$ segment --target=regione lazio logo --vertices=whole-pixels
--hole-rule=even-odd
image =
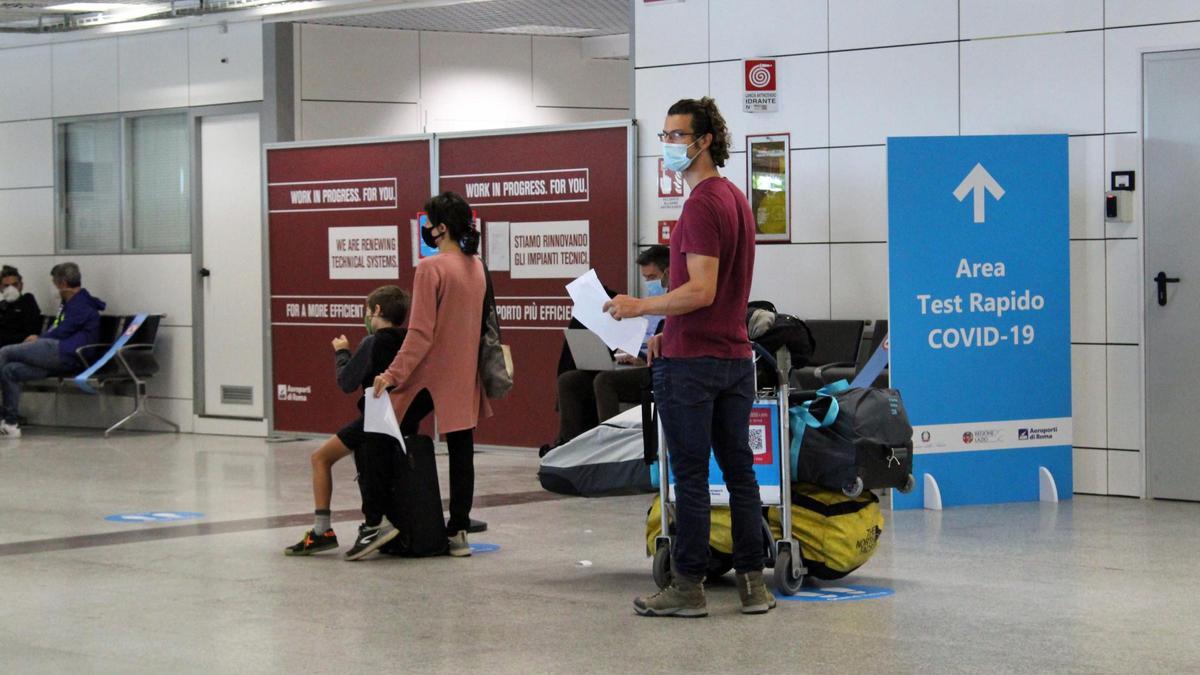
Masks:
[[[750,113],[769,112],[774,112],[778,110],[777,88],[777,65],[775,59],[746,59],[744,63],[744,112]]]

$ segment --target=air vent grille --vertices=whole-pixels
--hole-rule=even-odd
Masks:
[[[253,405],[253,386],[221,385],[221,404],[244,405]]]

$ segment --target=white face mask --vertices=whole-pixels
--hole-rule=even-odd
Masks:
[[[5,286],[2,292],[0,292],[0,298],[7,302],[14,302],[20,298],[21,294],[19,290],[13,285]]]

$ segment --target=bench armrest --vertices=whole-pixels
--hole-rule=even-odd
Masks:
[[[76,349],[76,355],[84,365],[84,369],[88,368],[111,347],[111,343],[97,343],[93,344],[84,345]]]

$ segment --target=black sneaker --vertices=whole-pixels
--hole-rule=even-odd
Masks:
[[[400,533],[385,517],[379,526],[370,527],[365,524],[360,525],[357,539],[354,545],[346,554],[347,559],[353,561],[358,560],[377,550],[396,537]]]
[[[285,555],[292,556],[308,556],[319,552],[337,548],[338,542],[334,529],[329,529],[323,534],[316,533],[312,530],[307,531],[301,541],[290,547],[285,548]]]

